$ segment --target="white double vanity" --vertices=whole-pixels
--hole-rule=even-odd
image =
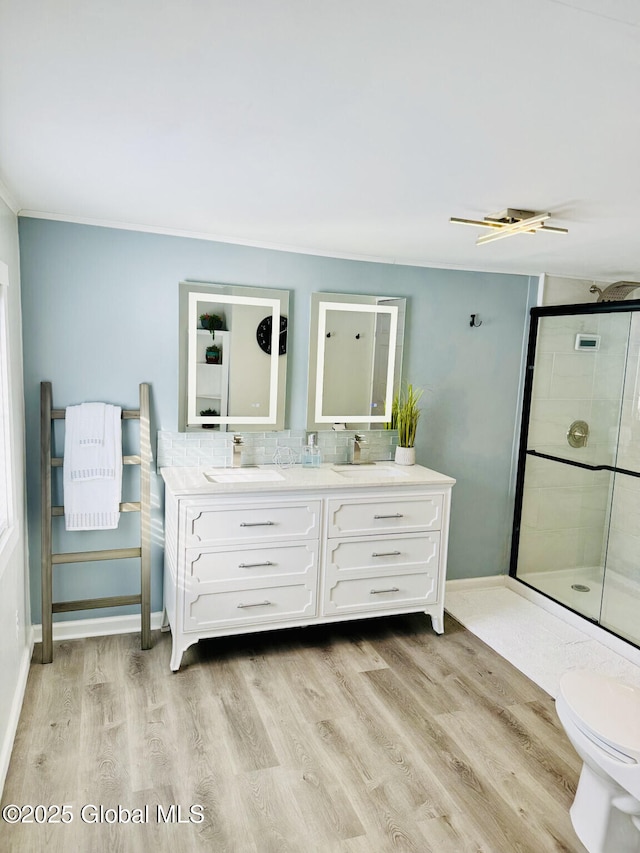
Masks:
[[[325,464],[319,466],[263,464],[255,456],[259,451],[274,463],[301,460],[284,423],[290,303],[288,291],[193,281],[180,283],[180,361],[179,428],[195,447],[214,445],[207,463],[233,466],[212,469],[197,461],[187,445],[181,458],[159,464],[165,484],[165,627],[172,631],[171,670],[179,669],[183,653],[199,639],[419,611],[431,616],[434,631],[442,633],[450,502],[453,479],[423,467],[371,461],[389,456],[372,433],[393,427],[393,400],[400,387],[406,299],[396,296],[320,293],[311,294],[307,386],[307,434],[324,432]],[[363,460],[360,443],[368,445],[367,464],[339,464]],[[258,452],[250,438],[267,429]],[[226,431],[243,432],[247,435],[225,437]],[[368,440],[357,433],[368,428]]]
[[[454,479],[421,466],[400,467],[391,462],[380,462],[366,466],[324,464],[320,468],[263,466],[247,468],[219,468],[171,467],[161,469],[165,485],[165,566],[164,570],[165,624],[172,632],[171,670],[179,670],[183,653],[199,639],[420,611],[430,616],[434,630],[442,634],[450,502]]]

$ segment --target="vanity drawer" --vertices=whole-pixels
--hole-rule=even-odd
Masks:
[[[440,533],[436,531],[431,533],[403,534],[393,537],[356,537],[330,540],[327,546],[326,559],[326,572],[338,573],[353,570],[359,570],[371,573],[394,568],[404,568],[408,570],[422,570],[430,563],[438,564]]]
[[[184,632],[200,631],[204,629],[222,629],[237,626],[252,626],[283,621],[311,618],[317,616],[316,573],[312,572],[298,583],[279,585],[252,583],[240,589],[224,584],[199,584],[197,590],[186,590],[184,602]]]
[[[240,504],[229,506],[187,506],[186,514],[185,546],[190,547],[208,545],[222,545],[256,541],[265,542],[283,540],[309,539],[318,538],[320,525],[320,501],[291,503],[279,502],[260,504]]]
[[[319,545],[317,540],[293,544],[275,544],[263,545],[252,548],[238,546],[223,550],[214,550],[188,549],[186,553],[186,578],[189,583],[204,583],[212,581],[245,581],[257,578],[265,578],[276,579],[280,582],[287,582],[287,578],[294,580],[296,575],[303,575],[317,570]]]
[[[328,536],[332,538],[348,535],[359,535],[380,533],[415,532],[426,530],[439,530],[442,524],[443,496],[440,492],[433,495],[420,495],[392,498],[381,500],[375,497],[356,499],[349,498],[328,500]]]
[[[438,590],[438,566],[436,561],[429,571],[404,572],[386,575],[349,577],[345,575],[337,575],[327,576],[323,611],[326,616],[348,613],[395,610],[400,611],[414,607],[419,608],[436,602]]]

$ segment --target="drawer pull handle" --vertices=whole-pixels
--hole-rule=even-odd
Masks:
[[[271,605],[271,603],[269,600],[265,600],[265,601],[246,604],[240,603],[237,606],[238,609],[242,609],[256,607]]]
[[[374,515],[374,519],[383,519],[398,518],[402,518],[404,514],[398,513],[394,513],[396,514],[380,515]]]
[[[372,595],[376,594],[389,593],[394,593],[399,591],[399,587],[391,587],[393,588],[383,589],[374,589],[370,590],[370,594]]]
[[[275,522],[271,521],[266,521],[262,522],[241,522],[239,527],[245,527],[266,526],[273,526]]]
[[[387,552],[376,552],[372,553],[372,557],[374,558],[381,557],[394,556],[398,556],[402,553],[401,552],[397,550],[393,551]]]
[[[240,563],[238,568],[249,568],[258,567],[271,566],[275,564],[268,560],[263,562],[245,563]]]

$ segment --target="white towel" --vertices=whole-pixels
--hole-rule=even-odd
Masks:
[[[81,445],[103,445],[105,434],[105,416],[107,405],[103,403],[85,403],[80,406],[68,408],[74,408],[79,410],[77,422],[78,432],[78,443]]]
[[[119,522],[122,485],[122,460],[121,407],[102,403],[90,403],[67,407],[66,416],[63,473],[65,528],[74,531],[85,530],[116,529]]]

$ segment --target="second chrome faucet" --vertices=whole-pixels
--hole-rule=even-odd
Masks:
[[[350,463],[353,464],[364,464],[361,457],[361,453],[362,445],[367,443],[365,436],[359,433],[356,433],[351,444]]]
[[[243,439],[241,435],[233,435],[232,456],[232,468],[238,468],[242,466],[242,455]]]

